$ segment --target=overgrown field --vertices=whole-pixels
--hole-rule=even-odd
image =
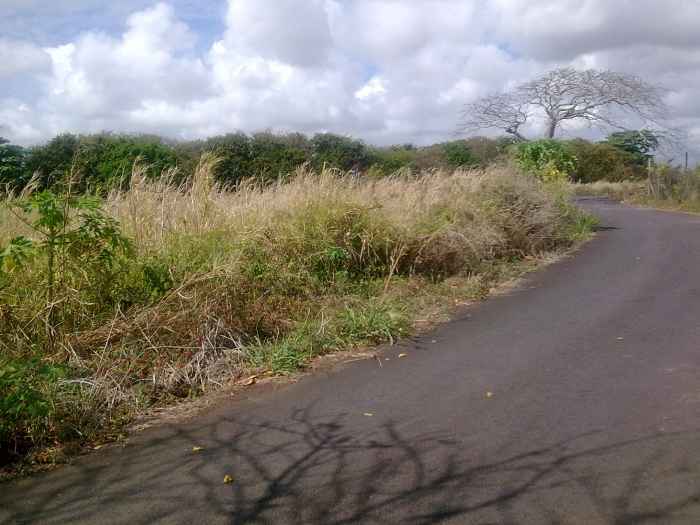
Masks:
[[[561,183],[547,184],[503,166],[480,171],[437,172],[375,179],[327,170],[317,174],[301,169],[285,181],[264,187],[244,183],[226,192],[212,182],[216,159],[204,157],[192,179],[175,187],[173,172],[155,181],[143,177],[144,168],[135,166],[128,191],[114,192],[105,199],[45,191],[30,191],[7,199],[0,211],[0,463],[6,464],[33,452],[35,461],[49,461],[55,456],[35,452],[68,443],[83,443],[112,436],[137,414],[153,406],[217,388],[253,374],[293,372],[323,353],[360,345],[390,341],[409,332],[429,307],[483,295],[512,264],[569,246],[588,233],[592,220],[571,206]]]

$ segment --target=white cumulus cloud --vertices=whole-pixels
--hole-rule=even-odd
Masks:
[[[352,134],[374,143],[410,142],[425,143],[453,138],[462,104],[489,92],[503,90],[555,66],[600,67],[632,72],[670,88],[668,98],[675,120],[689,130],[693,147],[700,150],[700,25],[700,4],[683,0],[624,2],[597,0],[222,0],[152,2],[148,0],[125,0],[92,21],[85,13],[95,13],[96,0],[60,1],[45,11],[40,2],[0,4],[15,27],[33,27],[35,32],[25,38],[0,38],[0,134],[29,145],[62,131],[91,132],[104,130],[158,133],[174,137],[190,138],[231,131],[290,130],[306,132],[329,131]],[[65,20],[73,8],[80,31],[46,45],[42,43],[42,28],[51,32],[55,17]]]

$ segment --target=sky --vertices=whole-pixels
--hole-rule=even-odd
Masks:
[[[696,157],[700,147],[700,0],[164,0],[0,0],[0,135],[24,145],[40,143],[63,131],[85,133],[102,131],[152,133],[185,140],[233,131],[332,132],[355,136],[375,145],[398,143],[429,144],[457,137],[460,107],[482,95],[502,91],[556,67],[599,68],[631,73],[664,87],[673,123],[687,131],[687,146]],[[563,131],[566,136],[594,136],[594,131],[572,125]],[[540,130],[533,128],[527,131],[534,137]]]

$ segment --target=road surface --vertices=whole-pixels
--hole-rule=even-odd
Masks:
[[[190,524],[247,523],[435,523],[500,524],[700,524],[700,217],[632,208],[593,199],[583,204],[602,217],[602,231],[576,255],[534,274],[522,287],[461,312],[453,321],[424,336],[383,351],[390,361],[362,361],[215,409],[187,423],[156,428],[134,435],[128,446],[99,451],[54,472],[0,486],[0,523]],[[233,476],[233,483],[224,484],[224,475]]]

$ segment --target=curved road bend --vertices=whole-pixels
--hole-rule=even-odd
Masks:
[[[604,230],[577,255],[535,274],[520,288],[462,312],[455,320],[422,337],[385,350],[382,368],[375,359],[354,363],[337,372],[317,375],[290,386],[251,394],[248,399],[215,409],[187,423],[152,429],[134,436],[127,447],[103,450],[53,472],[0,486],[0,523],[93,523],[97,524],[206,523],[428,523],[507,524],[700,524],[700,217],[631,208],[598,199],[582,203],[601,217]],[[233,484],[222,483],[226,474],[233,476]],[[200,453],[191,453],[192,446],[205,447]]]

